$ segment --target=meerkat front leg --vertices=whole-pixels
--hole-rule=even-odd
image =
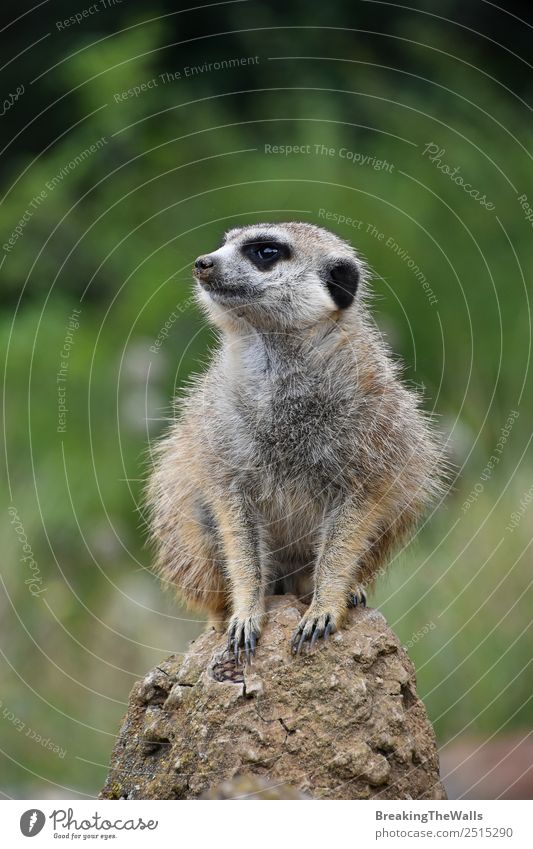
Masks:
[[[260,560],[258,531],[249,512],[244,505],[226,497],[224,502],[220,502],[215,512],[224,550],[224,566],[230,587],[232,604],[231,615],[228,626],[228,650],[233,652],[238,663],[242,649],[248,664],[255,653],[257,641],[261,631],[265,616],[264,601],[264,584]]]
[[[315,588],[311,603],[294,633],[291,642],[292,652],[299,654],[304,643],[309,642],[311,649],[319,638],[327,639],[330,634],[335,632],[342,623],[349,603],[366,604],[366,593],[358,581],[358,564],[367,550],[372,538],[378,531],[385,512],[385,506],[381,500],[375,499],[359,505],[348,499],[339,510],[332,514],[325,530],[315,569]]]

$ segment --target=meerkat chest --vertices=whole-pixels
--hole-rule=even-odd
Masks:
[[[279,378],[259,381],[253,385],[239,387],[239,396],[234,408],[228,447],[232,454],[231,460],[233,467],[242,471],[242,475],[253,492],[254,498],[271,502],[276,512],[298,509],[297,502],[313,499],[320,503],[343,485],[343,477],[350,451],[349,440],[351,400],[340,392],[331,382],[319,375],[307,375],[299,373],[284,379]]]

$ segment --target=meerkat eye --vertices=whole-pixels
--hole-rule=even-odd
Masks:
[[[278,248],[273,246],[267,245],[256,249],[257,257],[263,261],[270,261],[278,256],[279,252]]]
[[[278,260],[282,258],[288,258],[290,252],[287,246],[280,243],[272,242],[262,242],[251,242],[244,245],[242,249],[244,255],[253,262],[256,267],[265,270],[270,267]]]

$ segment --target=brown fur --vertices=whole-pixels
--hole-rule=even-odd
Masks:
[[[304,640],[314,640],[341,625],[351,593],[362,593],[362,584],[372,584],[392,550],[408,537],[429,501],[439,492],[440,453],[415,393],[399,382],[398,370],[372,321],[365,303],[365,269],[354,251],[334,235],[309,225],[292,222],[285,225],[256,225],[276,237],[289,235],[293,257],[277,265],[277,277],[247,267],[238,250],[254,228],[231,231],[224,249],[209,255],[217,260],[216,269],[202,272],[210,286],[243,279],[251,292],[250,301],[234,299],[229,306],[215,296],[202,297],[213,320],[223,329],[222,345],[207,372],[197,379],[180,406],[179,416],[154,452],[154,468],[148,488],[152,535],[157,547],[157,565],[163,580],[175,587],[183,600],[216,619],[230,618],[230,635],[235,645],[253,649],[263,620],[265,592],[292,591],[311,600],[297,633],[298,648]],[[324,256],[350,257],[363,275],[352,305],[340,311],[329,298],[321,276]],[[272,281],[258,305],[252,288]],[[279,315],[276,329],[276,297]]]

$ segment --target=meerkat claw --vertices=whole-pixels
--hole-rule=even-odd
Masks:
[[[302,630],[298,627],[291,638],[291,652],[294,654],[299,654],[300,647],[302,640],[300,639],[302,636]]]
[[[348,600],[348,607],[356,608],[358,606],[366,607],[367,602],[367,598],[366,593],[363,587],[358,586],[356,589],[350,592]]]
[[[239,664],[240,660],[240,650],[243,643],[243,627],[241,622],[233,622],[228,631],[228,650],[229,654],[234,656],[236,664]]]
[[[309,647],[309,651],[313,650],[319,636],[320,636],[319,631],[319,630],[315,628],[312,635]]]
[[[259,632],[252,623],[250,619],[243,620],[235,619],[230,624],[228,631],[228,653],[234,656],[236,664],[239,664],[241,660],[241,653],[244,652],[245,661],[246,665],[251,665],[252,660],[255,656]]]
[[[304,643],[309,643],[309,653],[313,650],[318,639],[322,637],[325,643],[330,634],[336,632],[336,626],[330,614],[323,614],[318,616],[308,618],[304,617],[298,626],[293,635],[291,642],[291,650],[293,654],[297,655],[301,654]]]

